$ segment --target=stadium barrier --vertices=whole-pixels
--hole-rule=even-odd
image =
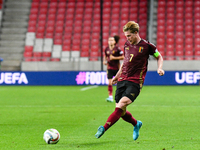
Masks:
[[[59,71],[55,72],[47,71],[45,72],[0,72],[0,85],[106,85],[108,84],[107,75],[105,71]],[[200,83],[200,72],[198,71],[166,71],[164,76],[159,76],[156,71],[148,71],[146,77],[144,84],[145,85],[199,85]]]

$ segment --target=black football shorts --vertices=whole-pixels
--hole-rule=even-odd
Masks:
[[[118,103],[122,97],[126,96],[127,97],[128,97],[133,103],[135,99],[136,99],[140,92],[140,85],[136,83],[129,81],[119,81],[117,84],[117,86],[115,95],[115,99],[116,103]]]
[[[108,69],[107,72],[107,77],[108,79],[112,79],[114,75],[115,76],[117,74],[118,70],[116,70]]]

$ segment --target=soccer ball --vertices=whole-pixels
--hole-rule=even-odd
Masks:
[[[60,137],[60,133],[55,129],[47,129],[44,133],[43,137],[44,141],[48,144],[55,144],[59,141]]]

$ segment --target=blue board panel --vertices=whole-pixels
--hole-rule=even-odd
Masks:
[[[106,85],[108,84],[107,75],[105,71],[94,71],[96,72],[88,71],[81,71],[83,72],[75,71],[65,71],[49,72],[45,71],[47,72],[0,72],[0,85]],[[164,76],[159,76],[156,71],[148,71],[146,77],[144,84],[145,85],[199,85],[200,76],[200,72],[198,71],[166,71]]]

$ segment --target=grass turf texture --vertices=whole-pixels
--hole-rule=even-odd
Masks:
[[[128,108],[135,118],[142,121],[143,125],[140,131],[140,137],[136,142],[132,138],[132,132],[133,128],[131,124],[125,122],[121,119],[114,125],[98,140],[94,136],[99,126],[104,124],[108,117],[114,110],[115,104],[106,102],[105,99],[107,96],[107,86],[103,86],[83,91],[80,91],[84,86],[0,86],[0,93],[1,97],[0,106],[0,128],[1,132],[0,149],[6,150],[15,149],[37,150],[54,149],[83,149],[100,150],[105,149],[114,150],[119,149],[128,150],[132,149],[137,150],[162,150],[175,149],[184,150],[188,149],[197,150],[200,146],[200,98],[200,86],[144,86],[139,97]],[[61,133],[61,140],[55,145],[49,145],[44,142],[43,137],[43,132],[49,128],[55,128]]]

